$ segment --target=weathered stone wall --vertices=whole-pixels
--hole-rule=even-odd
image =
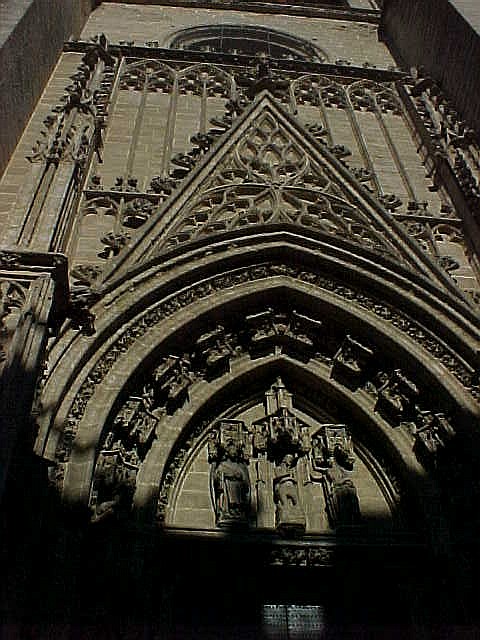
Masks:
[[[210,24],[228,24],[262,26],[282,31],[307,40],[327,53],[329,60],[334,62],[338,59],[347,59],[354,64],[361,66],[366,62],[385,68],[394,62],[386,46],[377,39],[377,25],[337,20],[326,20],[271,14],[241,13],[237,11],[198,9],[194,11],[190,8],[127,4],[123,3],[103,3],[90,17],[81,36],[85,39],[104,31],[112,41],[133,41],[140,46],[147,41],[159,41],[159,46],[167,46],[177,31],[196,26]]]
[[[0,67],[2,75],[0,103],[1,120],[0,135],[0,176],[4,170],[11,154],[15,147],[56,62],[64,42],[72,35],[78,35],[90,12],[93,0],[48,0],[48,2],[37,0],[8,0],[0,5]]]
[[[2,231],[0,238],[0,245],[9,244],[9,229],[13,232],[15,228],[22,224],[22,215],[15,216],[15,207],[23,188],[28,189],[32,165],[26,158],[44,128],[43,121],[65,92],[65,87],[71,83],[69,76],[75,72],[81,61],[81,54],[68,53],[62,55],[21,137],[6,169],[0,181],[0,227]],[[0,131],[0,137],[2,141],[2,151],[7,148],[6,138],[11,135],[14,145],[13,135],[6,124]],[[5,137],[5,147],[3,141]]]
[[[347,59],[360,66],[367,60],[383,69],[394,62],[384,44],[378,42],[376,25],[334,20],[317,20],[281,15],[256,14],[231,11],[196,10],[156,6],[139,6],[134,4],[102,3],[90,16],[81,35],[82,40],[104,32],[111,42],[135,40],[139,44],[154,40],[160,41],[160,46],[166,46],[177,32],[191,26],[224,22],[271,27],[309,40],[316,46],[325,51],[333,62],[337,59]],[[0,227],[5,230],[22,225],[21,212],[16,210],[22,189],[25,190],[31,166],[26,157],[43,129],[42,122],[64,93],[65,87],[71,83],[69,77],[80,63],[81,55],[70,53],[62,55],[0,182]],[[131,137],[128,127],[133,125],[137,109],[134,93],[121,96],[114,108],[112,127],[107,136],[107,143],[118,143],[110,156],[108,146],[102,167],[106,183],[122,173]],[[166,111],[160,102],[166,97],[159,93],[158,98],[150,98],[141,148],[137,149],[136,164],[148,165],[158,163],[158,140],[161,133],[158,129],[158,115]],[[0,129],[1,154],[5,152],[5,163],[25,125],[25,121],[37,99],[32,93],[30,103],[16,129],[10,125],[12,117],[4,116],[9,125]],[[35,81],[41,91],[61,47],[64,35],[58,36],[55,52],[47,68],[30,71],[31,81],[25,72],[23,83]],[[10,99],[4,93],[0,101],[5,101],[2,114],[15,113],[15,109],[21,110],[18,102],[24,91],[20,86]],[[35,38],[25,30],[23,38],[32,37],[32,44],[24,44],[25,50],[46,49],[40,38],[44,37],[38,28]],[[192,101],[179,115],[182,122],[178,132],[191,121],[195,106]],[[55,15],[56,0],[49,4],[50,16]],[[32,12],[34,2],[25,0],[24,4]],[[39,64],[36,56],[30,55],[31,63]],[[8,243],[8,237],[4,231],[1,242]],[[12,82],[15,76],[12,70],[11,80],[6,76],[5,83]],[[7,69],[2,62],[3,48],[0,52],[0,65]],[[36,26],[42,22],[36,13]],[[82,0],[81,6],[86,8],[87,0]],[[0,172],[3,160],[0,154]]]
[[[382,29],[386,40],[408,66],[424,66],[428,74],[432,75],[450,97],[459,111],[480,131],[480,77],[478,70],[480,59],[480,7],[477,0],[424,0],[420,3],[416,0],[388,0],[385,4]]]

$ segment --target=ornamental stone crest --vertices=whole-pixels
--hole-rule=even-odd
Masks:
[[[351,152],[345,146],[331,144],[315,123],[303,125],[283,108],[268,91],[262,91],[254,102],[235,116],[228,131],[209,142],[200,154],[195,167],[190,163],[181,183],[142,225],[141,233],[135,235],[119,254],[107,279],[141,263],[191,243],[214,241],[225,233],[233,235],[259,232],[260,228],[296,228],[304,233],[332,239],[341,244],[346,240],[355,251],[368,251],[422,273],[445,285],[446,276],[440,267],[432,262],[401,226],[393,223],[391,213],[395,197],[383,194],[378,195],[364,176],[355,174],[345,161]]]

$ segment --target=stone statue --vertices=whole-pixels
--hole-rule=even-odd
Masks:
[[[313,469],[322,471],[325,467],[325,461],[324,448],[322,444],[321,440],[319,436],[313,436],[311,443],[311,458]]]
[[[283,533],[304,533],[306,524],[304,511],[300,503],[295,467],[297,462],[295,456],[291,454],[286,454],[277,468],[273,482],[274,500],[276,507],[276,526],[279,531]]]
[[[353,469],[354,458],[352,454],[339,444],[334,447],[332,466],[328,469],[326,474],[328,483],[327,498],[327,510],[331,521],[334,526],[359,524],[361,518],[360,507],[357,492],[354,484],[350,476]]]
[[[112,500],[106,500],[100,503],[95,504],[90,507],[91,511],[91,522],[94,523],[100,522],[114,515],[118,509],[121,502],[121,497],[119,493],[114,495]]]
[[[217,527],[228,527],[234,525],[247,524],[250,505],[250,483],[248,469],[243,457],[241,447],[232,440],[226,443],[221,454],[216,462],[212,464],[211,475],[212,494],[214,503]],[[213,453],[213,443],[209,443],[209,453]]]

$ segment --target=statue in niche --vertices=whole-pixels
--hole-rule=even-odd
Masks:
[[[312,466],[315,471],[323,471],[325,467],[325,461],[324,448],[322,444],[321,440],[319,436],[313,436],[311,443],[311,462]]]
[[[208,446],[209,461],[211,465],[211,472],[210,477],[212,498],[215,510],[216,521],[217,527],[228,527],[238,525],[247,525],[250,506],[250,480],[247,465],[243,453],[243,445],[240,429],[236,434],[230,430],[231,437],[228,436],[229,430],[222,430],[222,426],[233,427],[237,425],[227,425],[225,420],[221,425],[221,434],[212,433],[209,439]],[[244,423],[237,423],[239,426]]]
[[[354,456],[347,448],[337,443],[334,448],[330,467],[326,470],[327,492],[327,511],[333,526],[358,524],[361,519],[360,507],[356,488],[351,478],[354,461]]]
[[[298,486],[296,478],[296,469],[297,459],[292,453],[286,453],[277,468],[273,482],[274,501],[276,506],[276,529],[283,533],[304,533],[306,524],[305,515],[299,499]]]
[[[100,503],[96,503],[90,507],[91,511],[91,522],[94,523],[100,522],[114,515],[118,509],[121,502],[121,496],[119,493],[115,493],[112,500],[106,500]]]
[[[257,422],[252,425],[252,441],[253,449],[256,455],[264,454],[267,450],[268,444],[268,436],[265,425],[261,423]]]

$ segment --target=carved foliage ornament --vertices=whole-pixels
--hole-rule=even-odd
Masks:
[[[57,164],[61,161],[74,162],[84,166],[92,148],[101,162],[102,131],[105,126],[109,101],[113,86],[115,61],[108,51],[108,42],[103,34],[97,37],[83,57],[77,71],[70,78],[72,82],[66,88],[66,92],[62,97],[59,104],[53,109],[53,113],[44,120],[45,130],[41,132],[42,138],[37,141],[28,159],[32,162],[44,162]]]

